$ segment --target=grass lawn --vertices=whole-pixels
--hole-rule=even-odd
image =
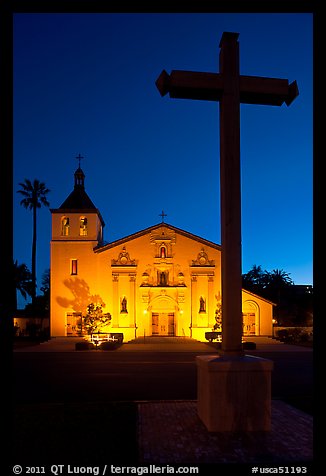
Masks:
[[[96,464],[100,463],[133,464],[137,463],[138,456],[137,437],[137,404],[133,402],[77,402],[79,403],[27,404],[20,404],[15,406],[14,413],[14,429],[13,433],[14,445],[14,451],[13,460],[21,463],[28,463],[32,465],[49,464]]]

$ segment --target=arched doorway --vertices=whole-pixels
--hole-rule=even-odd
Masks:
[[[151,315],[151,332],[152,336],[176,336],[176,312],[178,308],[175,300],[171,297],[164,295],[166,296],[158,296],[154,298],[150,305]]]
[[[242,311],[243,319],[243,335],[248,336],[259,335],[259,309],[257,304],[253,301],[245,301],[243,304],[243,313]]]

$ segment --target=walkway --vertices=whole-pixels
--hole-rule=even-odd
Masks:
[[[221,434],[208,432],[206,428],[197,415],[196,401],[175,401],[143,402],[138,404],[138,412],[139,416],[138,433],[140,463],[167,464],[245,463],[254,465],[261,464],[268,466],[287,463],[296,466],[313,461],[313,417],[281,401],[273,400],[271,420],[272,428],[269,433]]]

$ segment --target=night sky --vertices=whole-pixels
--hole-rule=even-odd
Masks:
[[[242,269],[243,274],[258,264],[265,270],[281,269],[288,273],[295,284],[313,284],[312,208],[313,196],[313,15],[308,13],[146,13],[71,13],[20,13],[14,15],[14,259],[31,267],[32,213],[20,205],[19,183],[26,179],[43,181],[51,191],[48,197],[50,208],[58,208],[73,189],[78,154],[84,156],[81,166],[86,176],[85,189],[105,220],[104,240],[110,242],[160,222],[162,209],[167,214],[165,222],[211,241],[220,244],[219,126],[219,104],[215,102],[162,98],[154,83],[163,69],[169,73],[174,69],[213,72],[219,72],[219,42],[224,31],[239,32],[240,58],[240,74],[297,80],[300,94],[290,106],[241,105]],[[38,213],[37,274],[39,288],[42,274],[50,266],[51,212],[43,206]],[[24,307],[27,301],[21,300],[20,307]]]

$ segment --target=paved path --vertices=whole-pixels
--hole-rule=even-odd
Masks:
[[[138,404],[139,414],[138,434],[140,463],[167,464],[238,463],[243,463],[255,465],[260,464],[266,466],[287,464],[296,466],[313,461],[313,417],[283,402],[272,400],[271,431],[266,433],[248,433],[244,434],[210,433],[197,415],[196,401],[184,401],[143,402]]]

